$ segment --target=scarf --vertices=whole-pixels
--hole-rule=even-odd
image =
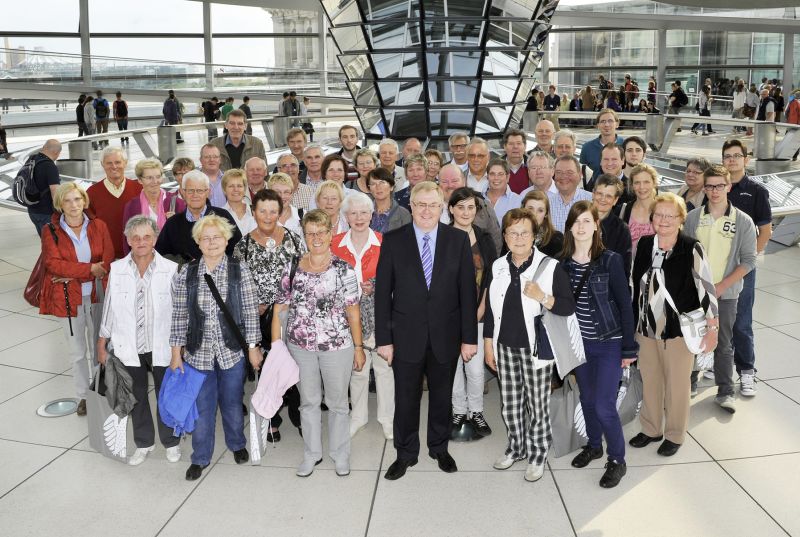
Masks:
[[[163,189],[161,189],[157,205],[156,223],[160,231],[166,221],[166,217],[164,209],[165,193]],[[150,206],[149,201],[145,194],[144,190],[141,190],[139,197],[141,210],[141,214],[152,218],[152,210]]]

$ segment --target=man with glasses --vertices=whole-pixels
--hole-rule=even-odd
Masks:
[[[550,205],[551,221],[556,229],[564,234],[566,221],[570,209],[576,202],[584,200],[591,201],[593,196],[588,192],[578,188],[581,167],[579,161],[573,157],[562,157],[556,160],[554,174],[557,193],[547,193]]]
[[[714,378],[718,388],[715,403],[731,414],[735,412],[733,375],[734,355],[732,344],[734,325],[737,315],[737,305],[743,286],[743,278],[756,267],[756,235],[755,226],[751,218],[731,204],[728,199],[731,183],[730,172],[722,165],[713,165],[703,173],[704,189],[708,198],[707,204],[691,211],[686,218],[684,229],[687,234],[698,239],[705,249],[715,284],[718,306],[719,329],[717,346],[714,352]],[[696,374],[692,375],[692,389],[696,391]]]
[[[316,192],[316,187],[309,184],[299,183],[299,176],[300,164],[292,154],[285,154],[280,156],[277,162],[277,171],[284,173],[290,177],[294,185],[291,204],[299,209],[306,210],[310,208]]]
[[[423,374],[428,380],[428,398],[427,441],[428,455],[437,462],[440,469],[448,473],[457,472],[457,465],[448,451],[450,434],[452,387],[458,358],[468,362],[477,354],[477,293],[470,242],[467,233],[439,222],[445,202],[441,188],[433,182],[421,181],[411,192],[412,222],[384,235],[377,270],[375,290],[375,339],[378,354],[393,368],[395,382],[394,446],[398,455],[385,474],[386,479],[395,480],[404,476],[408,468],[417,464],[420,448],[419,419]]]
[[[452,159],[450,162],[460,167],[462,171],[466,172],[468,165],[466,148],[470,141],[469,136],[464,132],[456,132],[449,137],[448,141],[450,154]]]
[[[242,236],[235,221],[229,212],[213,205],[209,198],[210,186],[207,175],[199,170],[192,170],[183,175],[180,192],[187,205],[186,210],[179,212],[167,219],[158,237],[155,248],[158,253],[167,258],[181,264],[200,258],[202,254],[197,243],[192,237],[192,229],[197,221],[204,216],[215,214],[227,220],[233,226],[233,234],[226,247],[226,255],[231,256],[234,248]]]
[[[554,173],[555,159],[548,153],[540,151],[533,151],[528,158],[527,165],[527,170],[530,186],[521,192],[520,196],[524,198],[527,193],[533,190],[539,190],[548,193],[558,193],[554,181]]]
[[[475,136],[467,146],[467,160],[468,164],[467,181],[467,186],[479,192],[484,192],[488,186],[487,169],[489,158],[489,147],[487,142],[481,138]]]
[[[219,148],[211,143],[208,143],[202,146],[199,160],[201,164],[200,169],[209,179],[210,191],[209,197],[212,205],[219,207],[224,206],[227,201],[222,185],[221,154]]]
[[[769,200],[769,193],[764,186],[751,180],[746,173],[746,167],[749,162],[747,147],[737,138],[725,142],[722,147],[723,164],[729,172],[732,185],[727,197],[732,205],[749,216],[757,228],[756,253],[762,256],[772,233],[772,215]],[[734,359],[736,368],[741,378],[740,394],[749,398],[756,395],[754,342],[752,312],[755,295],[756,270],[752,269],[744,278],[742,290],[738,297],[736,319],[733,330]]]
[[[622,147],[624,139],[616,133],[619,123],[619,119],[617,113],[613,110],[606,108],[597,113],[596,122],[599,132],[599,136],[583,144],[580,156],[580,164],[588,166],[592,171],[592,183],[602,172],[601,162],[602,158],[602,150],[607,144],[614,143]]]

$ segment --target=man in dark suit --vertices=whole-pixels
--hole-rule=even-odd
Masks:
[[[429,455],[438,462],[439,468],[448,473],[457,471],[456,463],[447,451],[450,432],[452,386],[459,356],[468,361],[477,353],[477,289],[469,239],[466,233],[438,222],[444,205],[442,189],[428,180],[417,184],[411,192],[412,223],[384,235],[377,271],[375,298],[377,353],[392,366],[395,380],[394,444],[398,459],[388,468],[385,478],[393,480],[403,477],[408,467],[417,464],[420,447],[419,432],[419,418],[423,374],[427,376],[429,392],[427,444]]]

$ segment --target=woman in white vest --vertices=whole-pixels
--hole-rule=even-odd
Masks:
[[[154,248],[158,232],[157,224],[147,216],[137,215],[128,220],[123,232],[131,249],[127,256],[112,263],[97,344],[97,358],[104,365],[108,356],[107,346],[124,365],[133,379],[133,393],[138,401],[131,412],[136,450],[129,460],[129,465],[140,465],[155,446],[155,434],[148,394],[148,370],[152,372],[156,395],[160,390],[161,383],[171,358],[169,340],[172,311],[171,282],[177,268],[177,264],[160,256]],[[167,452],[169,462],[178,462],[181,456],[179,438],[174,436],[172,430],[157,415],[159,438]]]
[[[484,319],[484,342],[485,360],[488,366],[498,372],[501,387],[502,417],[508,431],[508,445],[504,454],[492,465],[499,470],[509,469],[516,461],[525,459],[529,462],[524,476],[527,481],[538,481],[543,475],[551,434],[549,414],[550,385],[554,364],[552,359],[547,359],[536,347],[535,318],[543,314],[545,308],[555,315],[568,316],[575,312],[575,303],[568,276],[556,262],[535,248],[534,241],[537,234],[537,225],[533,213],[525,209],[511,209],[503,218],[503,236],[510,253],[494,261],[487,283],[488,297]],[[538,270],[541,262],[547,263]]]

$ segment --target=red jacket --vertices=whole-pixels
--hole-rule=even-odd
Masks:
[[[96,291],[91,270],[91,263],[101,262],[104,268],[109,272],[111,263],[114,259],[114,247],[106,224],[100,219],[90,219],[87,229],[91,252],[91,262],[87,263],[79,262],[72,240],[60,226],[60,213],[54,213],[52,220],[59,243],[55,243],[49,230],[45,228],[41,235],[45,273],[42,284],[42,293],[40,299],[40,314],[47,314],[59,317],[68,317],[62,283],[53,283],[51,278],[58,277],[73,278],[67,285],[72,317],[77,315],[77,306],[82,304],[81,283],[93,281],[92,304],[97,302]],[[107,276],[103,280],[104,288],[107,283]]]
[[[380,246],[372,245],[369,246],[363,254],[361,260],[361,276],[360,281],[368,281],[376,276],[377,266],[380,253]],[[335,235],[331,242],[331,250],[334,255],[342,259],[355,268],[356,264],[356,259],[346,245],[342,244],[345,237],[350,231]],[[370,233],[374,233],[379,243],[383,242],[381,233],[370,230]]]
[[[786,123],[796,124],[800,124],[800,103],[796,97],[788,106],[786,110],[785,119]]]

